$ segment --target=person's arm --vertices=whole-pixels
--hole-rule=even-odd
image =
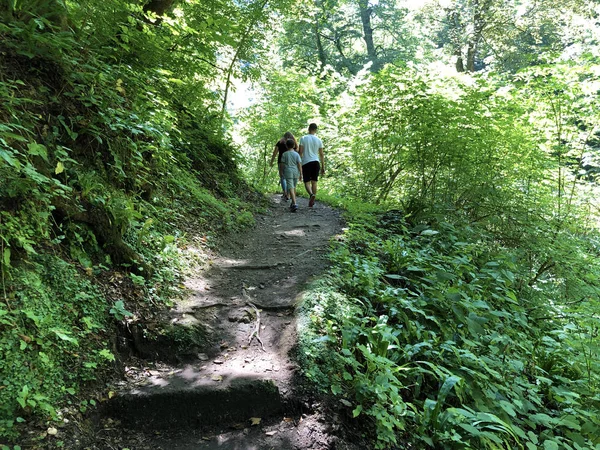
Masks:
[[[303,174],[302,169],[301,160],[298,160],[297,163],[298,168],[299,172],[299,180],[302,180],[303,178]]]
[[[270,162],[270,166],[272,166],[274,162],[275,158],[278,153],[278,147],[279,146],[275,145],[274,150],[272,154],[271,160]]]
[[[324,156],[323,147],[319,148],[319,155],[321,167],[320,170],[321,174],[323,174],[325,173]]]
[[[300,143],[298,150],[298,152],[301,157],[303,156],[304,146],[301,144]]]

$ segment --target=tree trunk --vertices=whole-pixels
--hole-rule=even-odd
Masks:
[[[26,23],[35,18],[42,17],[47,20],[58,28],[64,31],[68,30],[68,22],[67,11],[64,5],[57,0],[33,0],[28,2],[0,1],[0,18],[8,24],[13,20],[18,20]]]
[[[357,70],[352,63],[348,60],[343,51],[343,49],[341,44],[341,40],[337,35],[334,42],[334,44],[342,60],[342,64],[352,75],[356,75],[358,72]]]
[[[461,73],[465,72],[465,68],[464,66],[462,54],[460,50],[460,49],[456,51],[455,54],[457,57],[457,59],[455,65],[457,72]]]
[[[163,16],[167,12],[171,10],[174,5],[176,0],[151,0],[144,6],[143,10],[147,13],[150,12],[154,13],[158,16]]]
[[[467,50],[467,63],[466,70],[470,72],[475,72],[475,60],[477,55],[479,44],[481,41],[483,36],[483,32],[487,23],[487,16],[492,6],[493,0],[485,0],[481,3],[480,0],[473,0],[473,34],[469,40]]]
[[[221,135],[224,131],[223,124],[225,116],[226,107],[227,107],[228,94],[231,87],[233,74],[236,63],[241,53],[244,49],[252,31],[258,20],[258,11],[262,11],[266,6],[269,0],[263,0],[256,14],[248,24],[235,51],[234,55],[226,71],[226,82],[220,117],[221,129]]]
[[[368,60],[372,62],[372,66],[371,70],[374,71],[377,69],[377,56],[373,38],[373,30],[371,20],[372,8],[368,4],[368,0],[358,0],[358,4],[360,12],[361,20],[363,31],[363,38],[365,42],[367,49],[367,54]]]
[[[321,32],[319,20],[319,14],[316,14],[314,23],[313,27],[315,36],[315,40],[317,48],[319,62],[321,63],[321,68],[325,67],[327,63],[327,56],[325,51],[323,45],[321,38]],[[322,7],[320,1],[315,1],[315,5],[320,11]]]
[[[470,72],[474,72],[475,70],[475,64],[476,48],[477,46],[475,42],[469,42],[467,49],[467,58],[466,71]]]

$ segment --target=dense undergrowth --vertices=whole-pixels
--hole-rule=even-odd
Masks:
[[[83,390],[90,382],[97,383],[117,367],[116,323],[127,317],[139,321],[147,310],[163,308],[179,291],[178,282],[189,263],[185,246],[208,247],[213,235],[254,223],[247,195],[252,195],[237,173],[232,147],[220,137],[216,98],[197,80],[195,71],[165,45],[178,31],[150,22],[140,6],[123,2],[109,6],[95,1],[66,6],[63,2],[21,3],[0,7],[0,217],[0,440],[16,437],[18,424],[39,418],[54,419],[63,406],[86,409],[90,402]]]
[[[350,213],[348,228],[332,254],[335,270],[316,284],[305,297],[302,345],[307,377],[340,398],[352,417],[365,418],[380,448],[412,444],[419,448],[464,448],[591,449],[600,446],[598,343],[598,319],[594,317],[597,294],[598,234],[562,237],[570,255],[561,260],[563,271],[552,276],[534,273],[522,259],[522,250],[508,247],[481,226],[455,221],[438,221],[427,224],[409,223],[400,211],[376,214]]]

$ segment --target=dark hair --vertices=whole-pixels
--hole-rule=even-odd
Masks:
[[[294,148],[296,143],[295,142],[293,139],[287,139],[285,143],[286,143],[286,145],[287,149],[291,149]]]
[[[294,148],[298,148],[297,142],[294,136],[291,132],[288,131],[284,133],[284,134],[280,140],[282,143],[287,145],[286,143],[288,139],[290,139],[294,141]]]
[[[317,128],[318,128],[316,123],[311,123],[308,128],[309,132],[315,130],[316,132]]]

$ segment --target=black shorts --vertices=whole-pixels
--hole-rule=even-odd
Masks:
[[[320,165],[319,161],[312,161],[302,166],[303,174],[303,181],[305,182],[314,181],[318,181],[318,177],[320,172]]]

